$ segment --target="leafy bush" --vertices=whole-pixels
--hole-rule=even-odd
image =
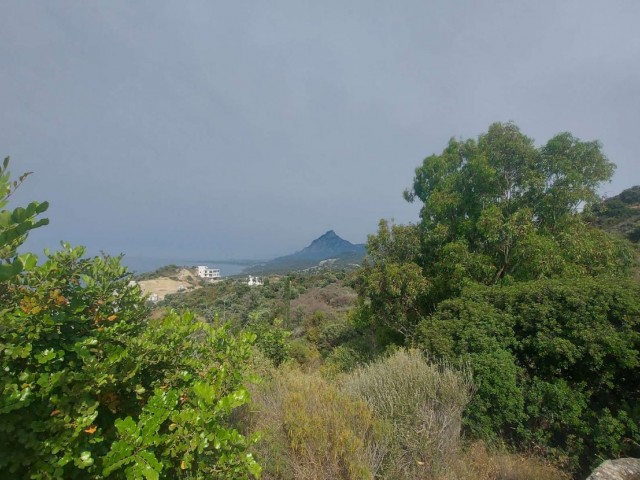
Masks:
[[[9,157],[6,157],[0,167],[0,215],[0,281],[4,281],[18,274],[25,269],[33,268],[37,261],[37,257],[32,254],[17,255],[17,248],[25,241],[29,231],[49,223],[47,218],[36,218],[48,209],[48,202],[31,202],[26,208],[18,207],[13,210],[4,210],[8,203],[8,199],[31,172],[25,173],[17,181],[11,181],[8,169]]]
[[[632,281],[618,278],[601,277],[564,280],[544,280],[501,287],[470,289],[461,298],[443,302],[435,313],[422,322],[420,329],[420,342],[429,354],[469,364],[479,389],[467,412],[466,419],[472,431],[486,438],[505,437],[525,446],[533,445],[559,457],[567,455],[571,465],[586,470],[596,459],[638,454],[640,413],[636,407],[640,402],[637,386],[640,382],[640,286]]]
[[[314,345],[303,338],[296,339],[293,339],[290,344],[290,352],[291,358],[295,360],[302,369],[306,371],[314,371],[318,369],[322,362],[321,354]]]
[[[64,244],[62,251],[49,255],[43,266],[23,261],[16,253],[28,230],[43,223],[34,218],[44,208],[37,207],[0,213],[0,250],[5,274],[0,281],[0,469],[6,478],[96,478],[100,477],[157,478],[161,475],[176,478],[241,478],[259,474],[260,468],[247,451],[249,441],[228,424],[232,410],[248,401],[244,365],[250,352],[250,337],[233,338],[224,328],[216,329],[194,320],[193,315],[168,314],[158,321],[149,321],[139,287],[130,285],[130,276],[117,258],[83,258],[83,249]],[[2,173],[0,183],[0,206],[4,206],[10,190],[6,185],[8,177]]]
[[[391,441],[391,450],[384,463],[384,478],[417,478],[432,477],[444,470],[457,452],[463,412],[471,397],[473,389],[471,379],[465,371],[456,371],[443,364],[428,363],[418,351],[401,349],[386,358],[356,370],[345,378],[342,389],[354,397],[365,401],[377,416],[392,426]]]
[[[323,375],[328,378],[335,378],[341,373],[345,373],[350,371],[362,364],[364,359],[358,351],[345,345],[340,345],[331,351],[331,352],[327,357],[321,369]]]
[[[254,332],[256,336],[256,345],[265,356],[276,366],[278,366],[287,360],[291,358],[290,353],[290,347],[288,339],[292,333],[282,328],[282,320],[276,319],[271,326],[265,322],[257,322],[249,325],[250,331]]]
[[[343,320],[327,323],[321,326],[319,336],[317,343],[321,350],[326,352],[339,345],[346,342],[355,336],[357,332],[355,330],[352,324],[346,319],[341,319]]]
[[[14,478],[27,477],[37,472],[44,477],[87,478],[124,469],[128,477],[156,476],[160,473],[215,472],[220,476],[259,471],[251,458],[245,456],[247,441],[224,423],[233,408],[247,402],[242,362],[248,357],[248,339],[234,339],[224,331],[193,320],[193,316],[170,314],[158,321],[146,323],[144,301],[137,287],[128,287],[128,277],[116,258],[82,259],[82,249],[67,248],[50,256],[47,262],[9,284],[3,284],[3,299],[9,307],[2,311],[2,359],[0,411],[0,469],[11,472]]]

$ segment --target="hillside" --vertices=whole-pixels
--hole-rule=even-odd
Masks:
[[[305,248],[295,253],[277,258],[268,262],[247,268],[244,272],[261,274],[270,273],[282,273],[292,271],[311,269],[320,269],[324,267],[352,268],[362,262],[366,252],[366,246],[362,244],[354,244],[338,236],[334,231],[330,230],[313,241]]]
[[[193,270],[174,266],[168,266],[162,268],[143,277],[137,281],[144,295],[156,295],[157,300],[163,300],[166,295],[200,288],[199,281]]]
[[[640,186],[635,186],[625,190],[619,194],[604,201],[593,209],[595,225],[609,232],[619,234],[636,244],[640,244]]]

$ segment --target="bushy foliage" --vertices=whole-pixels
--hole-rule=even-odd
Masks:
[[[12,210],[5,210],[9,198],[19,186],[32,172],[27,172],[14,181],[10,181],[9,162],[9,157],[6,157],[0,167],[0,210],[0,248],[0,281],[6,280],[18,274],[25,269],[29,269],[36,265],[37,259],[35,255],[28,253],[17,255],[17,248],[25,241],[28,234],[31,230],[48,224],[48,218],[36,218],[48,209],[48,202],[32,202],[26,207],[18,207]]]
[[[465,363],[473,370],[478,389],[465,418],[471,430],[479,436],[510,438],[522,445],[535,445],[568,457],[571,465],[584,467],[597,458],[638,454],[640,414],[637,408],[640,398],[637,388],[640,382],[640,285],[628,280],[604,278],[579,278],[568,280],[544,280],[501,287],[470,289],[460,298],[443,302],[435,313],[420,325],[420,342],[429,354]]]
[[[259,459],[265,467],[264,477],[268,479],[372,479],[379,469],[387,449],[387,439],[384,424],[377,419],[365,403],[341,393],[334,385],[315,374],[306,374],[296,370],[285,369],[272,372],[272,376],[252,391],[254,411],[251,420],[253,429],[262,432],[262,438],[256,448]]]
[[[389,328],[401,336],[394,343],[421,346],[428,354],[472,368],[478,391],[465,415],[465,424],[472,435],[509,442],[522,448],[541,448],[544,454],[562,458],[574,467],[584,468],[597,457],[632,453],[638,444],[638,391],[633,385],[638,384],[638,284],[630,280],[636,253],[630,242],[595,227],[589,213],[598,201],[597,186],[610,178],[614,168],[597,141],[585,142],[561,132],[539,148],[512,123],[496,123],[476,139],[450,141],[442,153],[428,157],[416,170],[412,188],[405,192],[406,200],[422,202],[417,225],[390,225],[382,220],[378,233],[368,239],[369,258],[355,284],[359,295],[357,319],[376,333]],[[626,200],[637,198],[635,191]]]
[[[565,132],[556,136],[539,148],[513,124],[495,123],[477,139],[462,141],[452,139],[442,153],[428,157],[416,170],[412,188],[405,193],[406,200],[422,202],[419,224],[393,227],[382,221],[378,233],[368,239],[369,261],[356,285],[360,296],[369,302],[373,320],[396,330],[410,342],[421,318],[432,313],[441,301],[458,296],[468,284],[497,285],[546,278],[605,275],[624,276],[630,272],[634,258],[633,251],[627,243],[587,224],[579,211],[581,206],[588,206],[597,200],[596,187],[611,176],[614,166],[604,155],[598,142],[584,142]]]
[[[342,389],[351,395],[366,402],[377,416],[391,426],[391,436],[389,454],[384,458],[384,478],[433,478],[439,473],[445,470],[458,450],[462,420],[462,413],[471,398],[473,387],[470,376],[463,370],[455,370],[444,364],[428,363],[418,351],[401,349],[389,356],[352,372],[344,379]]]
[[[248,355],[248,339],[235,339],[226,332],[195,321],[192,316],[171,314],[147,324],[143,300],[137,287],[128,286],[128,277],[116,258],[82,259],[82,249],[67,249],[54,254],[45,263],[4,287],[3,299],[9,307],[2,311],[2,354],[0,428],[3,440],[0,444],[0,467],[18,478],[38,473],[42,477],[82,478],[124,470],[128,477],[157,477],[160,473],[182,475],[208,472],[219,477],[232,478],[239,473],[257,472],[257,465],[244,453],[248,442],[225,423],[232,409],[249,400],[244,387],[243,363]]]
[[[304,338],[296,338],[291,340],[289,345],[291,358],[305,371],[314,371],[318,369],[322,363],[322,357],[316,346]]]
[[[282,328],[282,321],[277,319],[271,324],[264,322],[257,322],[250,324],[248,330],[254,333],[256,337],[256,345],[265,356],[276,366],[278,366],[291,358],[290,351],[290,345],[288,339],[291,333]]]
[[[373,319],[373,324],[382,325],[395,331],[406,337],[411,337],[422,316],[422,310],[428,310],[428,306],[424,303],[430,287],[430,281],[424,277],[420,263],[420,238],[418,228],[414,226],[390,225],[384,220],[380,220],[378,234],[369,236],[367,247],[368,255],[360,275],[353,283],[362,300],[366,299],[367,303],[360,302],[360,323],[367,323]]]
[[[245,427],[250,431],[261,431],[262,437],[256,446],[258,458],[264,466],[263,478],[271,480],[377,478],[393,480],[410,479],[459,480],[525,480],[564,479],[569,477],[536,455],[511,453],[502,448],[487,449],[481,442],[465,447],[460,440],[461,411],[472,390],[468,373],[454,370],[442,364],[430,364],[416,351],[399,350],[388,357],[332,381],[323,380],[315,373],[305,373],[288,367],[275,369],[259,354],[254,357],[255,367],[265,382],[252,386],[252,407],[244,411]]]
[[[83,258],[84,250],[64,244],[61,251],[49,255],[41,266],[4,258],[5,265],[19,266],[0,282],[0,471],[7,478],[160,478],[241,478],[259,474],[260,468],[247,451],[249,442],[228,423],[232,410],[248,401],[244,363],[248,359],[251,337],[234,338],[223,328],[213,328],[195,320],[191,314],[168,314],[158,321],[148,321],[144,298],[116,257]],[[0,224],[1,251],[14,256],[25,234],[15,237],[15,216],[2,211],[0,217],[11,221]],[[40,206],[21,215],[19,221],[31,228],[40,224],[35,218]],[[0,176],[0,192],[11,192],[3,186]]]
[[[438,476],[438,480],[568,480],[572,477],[566,472],[537,455],[530,452],[524,454],[511,452],[499,447],[488,448],[484,442],[476,441],[467,446],[452,461],[447,471]]]
[[[360,352],[346,345],[340,345],[333,349],[329,355],[327,356],[321,369],[321,373],[328,378],[336,378],[339,374],[348,372],[353,370],[362,364],[365,360]]]

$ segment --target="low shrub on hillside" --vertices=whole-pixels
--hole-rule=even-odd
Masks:
[[[365,401],[377,416],[391,426],[391,447],[384,463],[384,478],[432,478],[439,472],[445,470],[458,451],[463,410],[470,400],[473,390],[470,376],[464,371],[457,371],[443,364],[428,363],[417,350],[399,350],[388,357],[354,371],[344,379],[342,389],[353,397]]]
[[[501,448],[488,449],[483,442],[479,441],[469,445],[460,452],[453,460],[446,471],[437,476],[437,480],[570,480],[571,476],[538,456],[531,454],[521,454],[511,453]]]
[[[379,469],[387,450],[388,437],[383,423],[379,421],[365,403],[341,393],[336,386],[314,374],[306,374],[296,370],[285,369],[276,371],[252,392],[252,402],[251,429],[261,432],[262,439],[256,446],[258,459],[264,467],[263,479],[307,479],[311,480],[358,479],[373,479]]]
[[[332,350],[325,360],[321,368],[321,374],[327,378],[336,378],[339,374],[348,372],[356,368],[363,363],[363,356],[356,350],[346,345],[340,345]]]
[[[249,354],[248,339],[235,339],[223,329],[216,329],[187,315],[169,314],[158,320],[147,322],[143,299],[138,288],[128,286],[128,278],[116,259],[83,259],[81,249],[68,249],[51,256],[46,263],[9,282],[0,283],[3,301],[0,357],[3,367],[0,376],[0,470],[14,478],[93,478],[112,475],[129,478],[215,474],[217,478],[236,478],[258,473],[259,467],[246,452],[249,442],[227,423],[233,409],[248,402],[243,365]]]

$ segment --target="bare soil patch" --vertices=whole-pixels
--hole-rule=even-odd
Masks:
[[[168,294],[170,294],[192,290],[199,288],[197,278],[193,272],[187,269],[181,269],[174,278],[163,277],[147,280],[141,280],[138,283],[142,291],[145,295],[157,294],[158,300],[162,300]]]

